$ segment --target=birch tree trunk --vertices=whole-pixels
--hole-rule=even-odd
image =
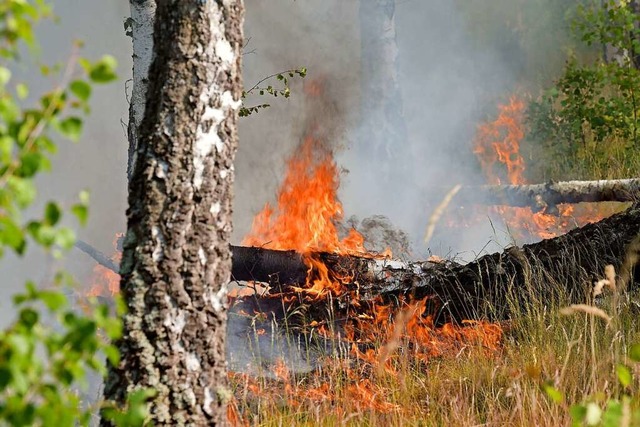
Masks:
[[[153,57],[149,71],[146,106],[138,135],[135,163],[129,184],[128,226],[121,266],[121,292],[128,308],[124,321],[123,338],[117,343],[121,353],[120,365],[110,367],[105,387],[105,398],[124,405],[127,393],[142,388],[153,388],[157,393],[151,403],[150,421],[157,425],[226,425],[226,400],[230,393],[226,387],[225,339],[226,317],[226,286],[230,277],[231,260],[229,246],[231,232],[233,164],[237,143],[237,115],[241,94],[241,57],[243,0],[210,1],[158,0],[154,26]]]
[[[129,142],[127,172],[127,179],[131,180],[135,162],[139,128],[145,113],[149,69],[153,56],[153,31],[156,8],[156,0],[130,0],[131,17],[128,21],[128,35],[132,36],[133,48],[133,81],[129,112],[128,135]]]
[[[398,157],[409,153],[408,147],[399,148],[394,144],[408,144],[407,131],[403,115],[402,99],[398,80],[397,63],[398,50],[396,40],[395,17],[395,0],[360,0],[360,28],[362,52],[362,113],[364,134],[361,139],[365,149],[373,152],[374,158],[383,169],[381,173],[387,175],[395,173],[404,159]]]

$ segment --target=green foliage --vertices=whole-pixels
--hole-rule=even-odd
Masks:
[[[572,27],[581,41],[590,46],[599,44],[607,55],[594,61],[580,61],[575,57],[570,58],[561,77],[539,98],[530,104],[528,115],[533,144],[541,145],[548,158],[543,163],[544,174],[557,178],[569,177],[598,178],[611,178],[625,175],[633,176],[640,165],[638,129],[640,125],[640,73],[638,60],[640,52],[640,34],[635,26],[640,17],[627,2],[607,1],[602,4],[598,1],[587,6],[580,6]]]
[[[14,304],[19,310],[17,319],[10,328],[0,332],[0,419],[11,425],[29,425],[57,426],[81,424],[88,425],[93,412],[92,408],[84,408],[74,387],[86,385],[86,377],[91,370],[104,375],[105,369],[100,353],[106,354],[112,362],[117,362],[117,350],[108,342],[119,337],[121,333],[121,323],[108,313],[108,306],[92,304],[92,313],[88,315],[79,314],[71,309],[65,295],[58,290],[39,290],[30,281],[25,292],[14,297]],[[42,305],[47,309],[43,314]],[[97,332],[103,331],[103,336]]]
[[[298,76],[303,79],[307,73],[307,69],[303,67],[302,68],[289,70],[279,73],[273,74],[264,78],[247,90],[242,92],[242,99],[245,100],[248,96],[253,95],[265,96],[269,95],[276,98],[280,96],[285,98],[289,98],[291,93],[290,86],[290,79]],[[239,109],[239,117],[245,117],[257,112],[261,109],[267,108],[271,105],[267,103],[255,105],[248,107],[244,105]],[[264,86],[264,83],[275,78],[280,83],[280,87],[275,87],[271,84]]]
[[[640,396],[637,392],[633,393],[628,392],[632,389],[634,379],[631,368],[623,364],[616,365],[616,373],[619,385],[623,391],[618,398],[611,398],[602,403],[595,399],[589,399],[585,402],[572,405],[569,408],[569,413],[572,419],[572,425],[577,427],[585,425],[590,426],[617,427],[621,426],[638,425],[640,422]],[[634,348],[638,348],[637,344],[632,347],[629,353],[629,359],[637,364],[639,360],[634,360]],[[562,394],[554,389],[554,393]],[[557,402],[557,399],[551,399]]]
[[[21,41],[34,51],[37,46],[32,27],[42,18],[51,16],[51,7],[42,0],[0,0],[0,258],[8,248],[21,256],[31,241],[58,256],[75,245],[75,234],[73,229],[60,225],[67,209],[53,199],[46,203],[40,217],[30,212],[30,219],[23,218],[24,211],[32,206],[38,193],[33,180],[41,173],[51,170],[51,157],[58,150],[52,132],[77,142],[83,130],[83,117],[90,111],[89,102],[94,84],[108,83],[116,79],[114,58],[106,56],[95,62],[72,57],[64,70],[42,67],[44,74],[60,73],[59,85],[26,106],[22,105],[30,97],[28,85],[13,78],[11,70],[20,58]],[[41,290],[29,281],[24,292],[14,297],[14,305],[18,312],[17,317],[8,328],[0,332],[0,425],[29,426],[64,426],[87,425],[100,408],[93,408],[82,402],[78,390],[87,385],[87,376],[92,372],[105,376],[104,356],[113,364],[119,363],[119,350],[109,342],[121,336],[121,321],[107,307],[88,300],[85,314],[77,311],[60,288]],[[126,409],[97,403],[108,409],[110,418],[118,425],[142,425],[147,415],[146,403],[149,393],[141,392],[130,396]],[[79,201],[68,209],[84,225],[88,216],[89,194],[84,190],[79,196]],[[57,286],[69,286],[73,281],[61,271],[56,277]]]
[[[34,24],[44,18],[52,16],[52,7],[42,0],[37,0],[32,2],[21,0],[4,0],[0,2],[0,56],[6,58],[16,58],[18,55],[18,46],[19,42],[23,42],[32,48],[36,48],[36,42],[33,30]]]

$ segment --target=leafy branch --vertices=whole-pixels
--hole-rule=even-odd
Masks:
[[[266,96],[269,95],[276,98],[280,96],[285,98],[289,98],[291,93],[290,84],[290,80],[296,76],[303,78],[307,75],[307,69],[304,67],[296,69],[292,69],[270,75],[265,77],[253,85],[250,89],[243,91],[242,96],[243,100],[252,95]],[[244,104],[240,109],[239,113],[240,117],[245,117],[257,112],[261,109],[268,108],[270,104],[265,103],[247,107]],[[275,79],[280,82],[276,88],[273,84],[263,85],[265,82]]]

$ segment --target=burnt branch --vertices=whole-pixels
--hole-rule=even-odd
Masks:
[[[119,263],[115,262],[105,254],[87,243],[81,240],[77,240],[74,246],[95,260],[99,264],[115,273],[119,274]]]

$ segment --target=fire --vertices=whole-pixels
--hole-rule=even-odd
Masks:
[[[97,264],[94,268],[90,280],[91,286],[87,294],[88,297],[103,296],[112,296],[119,293],[120,285],[120,275],[109,269]],[[113,242],[114,252],[110,260],[120,263],[122,256],[122,252],[118,248],[120,239],[124,236],[124,233],[116,233]]]
[[[331,292],[336,295],[344,292],[341,284],[330,277],[326,266],[313,253],[324,252],[343,254],[357,254],[361,256],[377,256],[366,252],[363,235],[351,228],[345,237],[340,237],[337,225],[343,218],[343,208],[337,196],[339,184],[339,173],[331,152],[326,145],[309,134],[289,161],[286,175],[278,195],[278,200],[276,209],[267,203],[264,208],[254,219],[251,232],[243,241],[243,245],[265,247],[270,249],[293,250],[302,253],[307,265],[317,273],[309,282],[305,288],[296,288],[307,295],[320,298]]]
[[[233,381],[245,384],[245,390],[262,399],[282,399],[295,408],[309,403],[334,402],[331,409],[339,412],[345,401],[359,410],[390,412],[398,411],[400,407],[392,401],[392,390],[382,387],[375,378],[384,375],[400,378],[399,367],[404,359],[420,365],[422,370],[434,357],[449,357],[458,355],[470,348],[481,349],[491,355],[499,349],[503,332],[499,325],[482,322],[469,322],[463,326],[446,325],[437,326],[428,308],[429,298],[414,301],[409,299],[386,303],[379,297],[369,301],[362,300],[348,272],[339,274],[329,270],[322,260],[320,252],[376,258],[382,255],[366,252],[364,237],[354,229],[341,236],[342,206],[338,198],[339,172],[330,150],[312,126],[289,162],[286,174],[278,194],[276,206],[267,205],[255,217],[250,234],[244,240],[242,244],[280,250],[295,250],[302,254],[309,268],[307,283],[291,287],[283,294],[270,296],[285,305],[300,300],[313,303],[314,308],[321,302],[328,307],[340,307],[339,320],[314,319],[312,315],[298,326],[332,342],[350,343],[348,354],[339,359],[331,358],[326,364],[341,371],[344,382],[339,392],[323,379],[323,368],[308,375],[304,383],[297,380],[283,362],[269,370],[278,380],[259,384],[258,380],[241,374],[232,375]],[[319,96],[324,88],[321,84],[310,84],[308,96]],[[241,313],[258,318],[261,313]],[[320,309],[323,314],[333,310]]]
[[[479,161],[488,184],[498,185],[503,184],[521,185],[528,183],[525,177],[526,164],[520,152],[520,145],[525,136],[524,116],[525,102],[521,99],[513,95],[507,104],[498,105],[498,117],[493,121],[479,125],[472,149]],[[565,233],[572,228],[602,219],[612,212],[590,204],[581,205],[559,205],[557,214],[551,214],[544,211],[534,213],[528,208],[498,206],[491,209],[503,218],[510,231],[515,237],[527,240],[532,236],[544,239],[552,238]]]
[[[298,150],[289,161],[286,176],[278,195],[277,209],[267,204],[261,212],[255,217],[250,235],[243,240],[243,245],[265,247],[271,249],[295,250],[302,253],[313,251],[339,253],[366,253],[363,236],[352,228],[346,237],[340,239],[336,224],[343,219],[343,208],[337,197],[339,182],[338,170],[330,150],[321,142],[311,136],[307,136]]]

